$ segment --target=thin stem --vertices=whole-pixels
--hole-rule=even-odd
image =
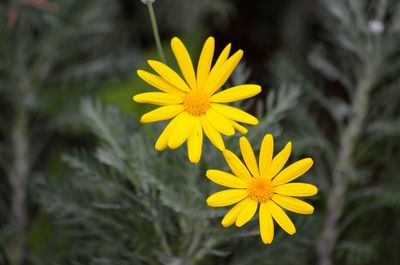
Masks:
[[[151,22],[152,26],[153,33],[157,48],[160,59],[165,63],[166,62],[163,50],[160,39],[157,23],[156,18],[152,4],[153,3],[147,3],[147,5]]]
[[[157,207],[158,206],[153,205],[149,204],[151,210],[150,212],[153,219],[153,225],[156,235],[159,237],[162,249],[164,250],[167,255],[172,256],[173,254],[172,250],[167,240],[167,237],[164,232],[161,225],[161,221],[159,217],[159,213]],[[150,189],[149,192],[149,202],[153,202],[155,194],[154,193],[154,189]]]
[[[350,121],[341,135],[340,147],[338,156],[338,160],[332,176],[332,188],[328,196],[327,211],[324,226],[317,249],[319,262],[318,260],[319,265],[332,265],[332,254],[336,244],[339,233],[338,222],[342,215],[342,210],[345,202],[345,198],[348,188],[348,183],[346,177],[346,173],[353,165],[352,156],[355,150],[357,142],[361,134],[364,121],[367,114],[369,99],[369,95],[374,82],[374,72],[375,70],[373,61],[366,64],[364,74],[360,79],[352,105],[352,116]]]
[[[169,245],[162,229],[159,221],[157,216],[157,219],[153,224],[155,231],[161,241],[161,245],[163,249],[168,255],[172,256],[172,251]]]
[[[27,225],[26,192],[29,179],[30,165],[28,158],[28,153],[29,147],[27,127],[27,119],[25,110],[22,106],[17,112],[17,114],[14,126],[12,130],[12,144],[14,159],[10,174],[10,182],[12,189],[12,208],[11,223],[13,226],[16,240],[12,252],[11,263],[15,265],[22,264],[25,255],[26,231]]]
[[[10,144],[13,159],[9,166],[8,174],[11,190],[11,211],[9,221],[12,231],[14,239],[11,243],[8,251],[11,265],[19,265],[24,264],[27,252],[26,248],[27,232],[29,218],[27,208],[27,190],[31,173],[31,161],[33,160],[31,156],[31,143],[29,137],[29,113],[26,104],[26,95],[33,95],[34,93],[27,77],[27,72],[26,53],[25,49],[19,40],[20,34],[16,41],[12,41],[8,44],[15,45],[14,53],[10,56],[15,60],[15,65],[19,78],[19,82],[14,87],[18,101],[15,105],[15,116],[13,120],[13,124],[10,131]]]

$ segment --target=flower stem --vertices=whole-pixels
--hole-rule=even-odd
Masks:
[[[160,59],[165,63],[166,62],[163,50],[160,39],[157,23],[156,18],[153,7],[152,3],[147,3],[147,5],[151,22],[152,26],[153,33],[157,48]]]

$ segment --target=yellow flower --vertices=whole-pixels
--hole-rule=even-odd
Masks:
[[[206,174],[209,179],[218,184],[232,189],[230,189],[218,192],[208,197],[207,204],[213,207],[220,207],[237,204],[229,210],[221,222],[224,227],[228,227],[235,223],[238,228],[250,221],[255,214],[259,204],[259,224],[262,241],[266,244],[270,244],[274,236],[274,231],[273,218],[283,230],[292,235],[297,231],[293,223],[282,208],[300,214],[312,214],[314,210],[313,206],[305,202],[293,197],[302,197],[315,195],[317,192],[317,187],[313,185],[305,183],[289,183],[302,175],[310,169],[314,161],[310,158],[305,158],[294,163],[282,170],[290,155],[291,151],[291,141],[273,158],[273,154],[274,144],[272,135],[268,134],[263,139],[260,151],[258,165],[253,150],[248,140],[244,137],[240,137],[240,148],[245,164],[233,153],[228,150],[224,150],[223,154],[230,168],[234,175],[218,170],[208,170]]]
[[[211,67],[214,53],[214,37],[209,37],[204,44],[197,67],[196,75],[190,57],[184,45],[178,38],[174,37],[171,41],[171,46],[184,79],[169,67],[161,62],[151,60],[147,61],[151,67],[158,75],[153,74],[139,69],[136,73],[146,82],[164,92],[151,92],[134,95],[133,100],[140,103],[149,103],[162,106],[141,116],[141,123],[147,123],[167,120],[173,118],[165,128],[155,144],[155,148],[160,151],[168,147],[172,149],[178,148],[187,140],[188,155],[191,162],[196,163],[200,160],[202,151],[203,131],[213,144],[222,151],[225,147],[221,134],[229,136],[234,135],[235,129],[243,134],[247,133],[247,129],[237,122],[254,125],[258,125],[258,120],[253,116],[237,108],[223,104],[251,97],[261,92],[261,86],[250,84],[241,85],[230,88],[218,93],[216,93],[224,84],[232,73],[242,57],[243,51],[239,50],[229,58],[231,44],[227,45],[216,61],[213,67]]]

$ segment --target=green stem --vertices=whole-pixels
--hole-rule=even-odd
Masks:
[[[163,50],[160,39],[157,23],[156,18],[153,7],[152,3],[147,3],[147,5],[151,22],[152,26],[152,28],[156,44],[160,59],[165,63],[166,62]]]
[[[11,251],[11,264],[16,265],[22,264],[25,256],[26,232],[28,220],[26,205],[27,187],[29,179],[30,170],[29,159],[28,123],[26,109],[22,106],[18,108],[14,126],[11,132],[12,134],[12,145],[14,158],[10,174],[10,183],[12,190],[12,206],[11,223],[14,229],[15,237]]]
[[[334,249],[336,245],[339,234],[339,221],[342,216],[342,212],[344,205],[349,183],[348,183],[346,175],[349,169],[353,167],[352,155],[355,151],[356,145],[362,133],[365,118],[367,114],[370,94],[372,88],[375,80],[374,74],[376,70],[376,63],[372,60],[366,64],[366,70],[359,80],[352,105],[352,115],[348,124],[345,128],[341,136],[339,153],[338,154],[338,161],[335,167],[332,177],[333,182],[332,187],[327,199],[327,213],[325,220],[324,227],[321,234],[320,241],[317,247],[318,261],[318,265],[333,265],[332,257]]]

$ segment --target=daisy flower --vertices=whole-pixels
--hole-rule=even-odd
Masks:
[[[248,130],[237,122],[253,125],[259,124],[257,118],[237,108],[224,104],[248,98],[260,93],[262,87],[252,84],[246,84],[233,87],[220,92],[216,93],[225,83],[238,64],[243,55],[243,51],[239,50],[229,57],[231,45],[227,45],[212,66],[215,42],[213,37],[209,37],[204,44],[197,66],[197,72],[195,73],[190,56],[184,45],[178,38],[174,37],[171,41],[171,47],[183,77],[182,79],[173,69],[158,61],[150,60],[147,62],[157,75],[141,70],[136,71],[139,77],[162,92],[152,92],[142,93],[134,96],[133,100],[140,103],[148,103],[162,106],[141,116],[141,123],[149,123],[172,119],[166,126],[155,144],[155,148],[160,151],[166,148],[176,149],[187,140],[188,157],[191,162],[196,163],[200,160],[202,151],[203,131],[209,140],[221,151],[225,149],[224,143],[221,135],[233,136],[236,130],[244,134]]]
[[[313,206],[305,202],[293,197],[303,197],[315,195],[317,192],[317,187],[311,184],[305,183],[289,183],[302,175],[310,169],[314,161],[310,158],[305,158],[294,163],[282,170],[290,155],[291,151],[291,141],[273,158],[274,143],[272,135],[268,134],[263,139],[260,151],[258,165],[253,150],[248,140],[244,137],[240,137],[240,148],[245,164],[233,153],[228,150],[222,151],[225,159],[234,175],[218,170],[208,170],[206,174],[210,180],[220,185],[230,188],[226,190],[215,193],[207,198],[207,204],[212,207],[222,207],[236,204],[227,213],[224,217],[221,222],[224,227],[228,227],[235,223],[237,227],[241,227],[253,218],[259,207],[259,225],[262,241],[266,244],[270,244],[274,236],[274,227],[273,220],[275,220],[281,228],[292,236],[296,231],[294,224],[282,208],[295,213],[304,214],[312,214],[314,210]]]

